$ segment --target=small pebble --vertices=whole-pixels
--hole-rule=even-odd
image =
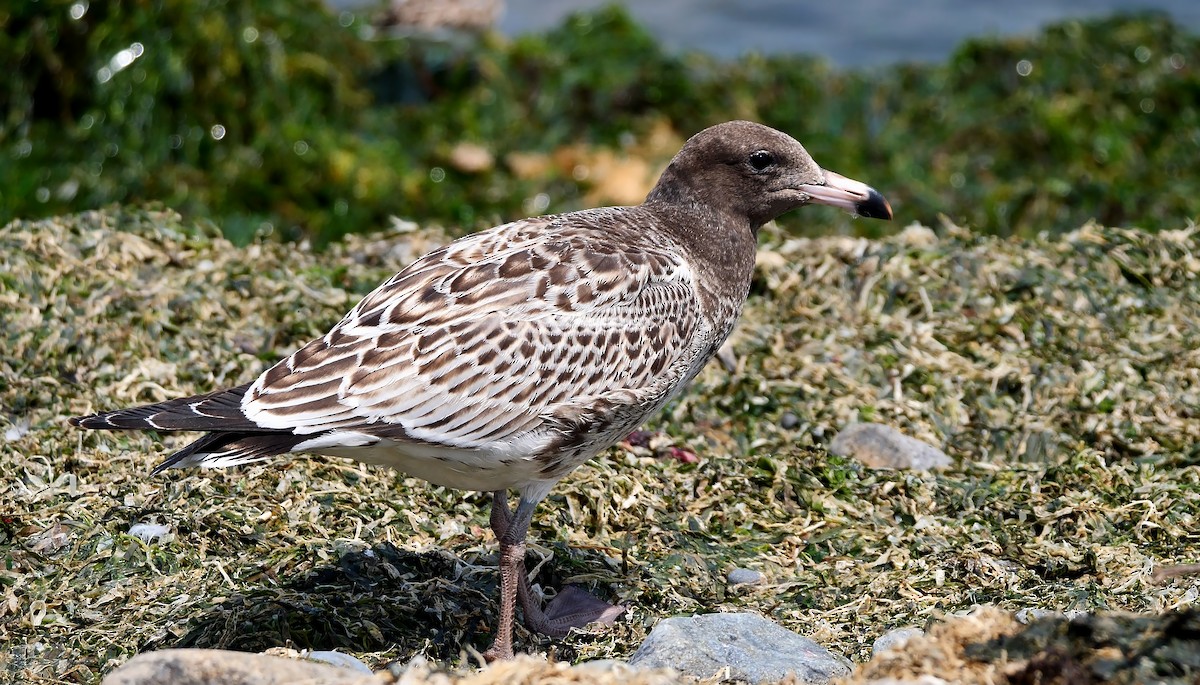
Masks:
[[[759,584],[767,580],[764,574],[756,570],[744,568],[735,568],[729,572],[727,579],[728,583],[732,586],[754,584]]]
[[[871,469],[903,469],[921,471],[946,468],[952,464],[952,460],[940,449],[908,436],[889,426],[872,423],[856,423],[847,426],[833,439],[828,448],[831,453],[853,458]]]
[[[887,632],[875,640],[872,647],[872,658],[877,656],[886,651],[900,648],[912,638],[924,635],[924,633],[921,629],[913,627],[902,627]]]

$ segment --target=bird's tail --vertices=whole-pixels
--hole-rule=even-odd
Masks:
[[[308,436],[298,436],[290,431],[265,429],[246,417],[241,409],[241,402],[249,383],[235,388],[142,406],[105,412],[68,419],[71,425],[89,429],[116,430],[203,431],[208,433],[172,455],[154,469],[155,475],[169,468],[192,466],[223,467],[259,461],[290,451]]]
[[[241,409],[242,399],[250,384],[246,384],[234,388],[142,406],[105,412],[68,419],[71,425],[89,429],[114,430],[203,431],[263,430],[259,425],[247,419]]]

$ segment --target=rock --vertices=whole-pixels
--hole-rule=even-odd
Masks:
[[[855,423],[844,428],[831,442],[828,449],[832,453],[855,459],[872,469],[905,469],[923,471],[949,467],[953,461],[943,452],[937,448],[905,435],[886,425],[871,423]]]
[[[361,673],[365,675],[371,675],[375,672],[361,660],[351,655],[336,651],[313,651],[302,654],[302,657],[310,661],[328,664],[336,667]]]
[[[760,584],[766,580],[765,575],[759,571],[743,568],[734,568],[727,576],[727,581],[731,586],[753,584]]]
[[[270,656],[281,657],[294,660],[305,660],[329,665],[358,672],[367,675],[371,675],[375,672],[361,660],[349,654],[336,651],[320,650],[314,651],[293,649],[285,647],[272,647],[261,653]],[[363,555],[369,555],[372,550],[367,550]]]
[[[924,631],[918,628],[912,627],[902,627],[890,631],[882,635],[874,641],[872,648],[872,658],[886,651],[900,648],[912,638],[924,635]]]
[[[194,649],[168,649],[137,655],[102,680],[102,685],[282,685],[302,682],[311,685],[378,685],[379,681],[375,676],[327,665],[275,656],[220,650]]]
[[[752,683],[777,682],[793,673],[798,683],[827,683],[833,678],[848,675],[851,671],[850,661],[826,650],[816,643],[755,614],[731,613],[668,618],[660,621],[630,660],[630,664],[642,668],[671,668],[702,680],[718,676],[723,680],[740,680]]]

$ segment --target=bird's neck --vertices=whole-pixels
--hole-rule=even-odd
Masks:
[[[738,312],[748,293],[755,263],[757,227],[751,225],[747,218],[739,217],[722,207],[716,207],[702,198],[678,193],[668,197],[651,193],[643,207],[655,214],[668,234],[688,256],[690,264],[696,273],[706,308],[710,311],[734,309],[734,316]]]

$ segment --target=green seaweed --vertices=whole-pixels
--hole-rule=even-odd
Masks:
[[[588,162],[554,163],[555,155],[580,146],[662,165],[683,138],[707,125],[737,117],[759,120],[800,138],[822,164],[882,189],[902,220],[935,225],[940,215],[984,233],[1024,235],[1071,230],[1088,220],[1158,230],[1200,217],[1200,195],[1192,152],[1200,142],[1200,40],[1159,14],[1122,15],[1054,24],[1033,36],[971,39],[941,64],[905,64],[867,70],[837,70],[813,55],[746,56],[732,61],[666,51],[619,6],[571,16],[558,28],[510,41],[493,34],[451,44],[420,36],[396,37],[372,28],[369,15],[333,15],[316,0],[243,4],[219,2],[77,3],[18,2],[0,12],[7,41],[0,43],[0,57],[15,68],[0,86],[0,222],[94,208],[113,202],[160,202],[215,225],[241,245],[262,234],[326,244],[348,233],[380,230],[396,215],[465,232],[538,211],[560,211],[614,199],[587,174]],[[890,229],[825,212],[784,219],[783,225],[802,233],[880,233]],[[493,160],[477,168],[459,168],[452,153],[460,143],[480,144]],[[549,155],[552,161],[530,175],[510,161],[512,153]],[[652,143],[664,128],[674,136],[675,145]]]

